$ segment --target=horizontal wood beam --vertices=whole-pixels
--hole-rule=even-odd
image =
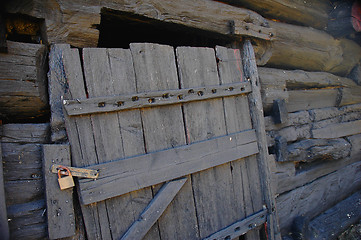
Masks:
[[[159,218],[163,213],[187,180],[187,178],[180,178],[182,179],[175,180],[165,183],[156,195],[145,209],[143,213],[139,216],[138,220],[134,222],[120,240],[144,239],[143,238],[154,224]]]
[[[66,100],[63,101],[63,105],[69,116],[81,115],[83,114],[100,113],[127,110],[132,109],[176,104],[209,99],[233,96],[244,94],[251,92],[251,87],[249,82],[243,82],[241,83],[236,83],[221,85],[202,87],[173,90],[168,90],[151,92],[137,93],[125,95],[91,98],[86,99]]]
[[[266,222],[267,210],[262,210],[258,212],[241,220],[236,222],[229,226],[203,239],[204,240],[215,240],[234,239],[240,236],[245,234],[249,231],[265,223]]]
[[[348,136],[357,134],[361,133],[361,120],[355,120],[357,121],[346,122],[331,124],[323,128],[315,129],[312,130],[312,137],[315,138],[336,138]]]
[[[361,208],[360,200],[361,198],[361,191],[358,191],[346,199],[340,202],[317,217],[310,222],[308,227],[309,231],[309,240],[324,239],[333,239],[338,236],[343,232],[350,226],[358,222],[360,218]]]
[[[79,188],[81,199],[83,204],[89,204],[100,201],[160,183],[220,165],[232,161],[258,153],[258,148],[255,130],[245,131],[221,137],[184,146],[124,159],[117,160],[107,163],[86,167],[88,168],[98,170],[99,174],[99,178],[95,180],[79,179],[80,186]]]

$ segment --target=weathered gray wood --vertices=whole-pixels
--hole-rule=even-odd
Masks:
[[[134,61],[134,66],[136,74],[137,88],[138,92],[151,91],[155,91],[172,89],[176,89],[180,86],[178,81],[175,60],[174,49],[168,46],[153,44],[131,44],[130,46]],[[144,132],[144,139],[147,152],[150,152],[185,145],[186,140],[182,110],[180,105],[174,105],[141,110]],[[158,221],[159,233],[157,227],[154,227],[150,230],[156,233],[146,235],[150,238],[154,238],[154,234],[170,239],[179,238],[195,238],[199,236],[197,225],[193,193],[190,178],[166,211]],[[153,186],[153,193],[157,192],[161,185]],[[168,158],[165,163],[170,163]]]
[[[313,129],[312,132],[312,137],[315,138],[337,138],[361,133],[361,120],[357,120],[355,121],[338,123],[334,124],[331,124],[325,127],[317,129]]]
[[[358,190],[361,182],[361,163],[360,161],[347,166],[323,177],[319,178],[315,181],[295,189],[279,196],[277,200],[278,211],[282,233],[287,233],[290,229],[293,219],[298,216],[306,216],[311,219],[316,216],[325,211],[355,191]],[[313,204],[316,202],[321,202],[324,204]]]
[[[187,178],[181,178],[183,179],[175,180],[165,183],[152,200],[136,222],[131,226],[121,239],[142,239],[150,229],[163,213],[187,180]]]
[[[323,89],[321,90],[302,90],[288,91],[289,96],[287,106],[288,112],[293,112],[303,110],[307,110],[317,108],[321,108],[337,106],[337,102],[339,94],[337,89]]]
[[[232,134],[222,137],[189,145],[139,156],[110,162],[88,167],[90,169],[95,169],[99,170],[99,177],[96,181],[88,179],[80,179],[80,185],[81,197],[84,204],[88,204],[116,196],[173,179],[197,172],[255,154],[258,153],[256,139],[254,131],[246,131],[238,134]]]
[[[14,121],[15,120],[22,120],[39,117],[44,117],[48,113],[47,108],[48,103],[47,100],[46,77],[45,68],[46,70],[46,60],[47,50],[45,45],[24,43],[17,43],[8,41],[8,53],[0,53],[0,86],[0,98],[2,119]]]
[[[206,170],[192,175],[192,183],[199,229],[200,238],[204,238],[217,230],[225,227],[233,222],[232,217],[233,213],[230,212],[233,200],[231,199],[232,189],[231,183],[232,179],[229,163],[212,169]],[[216,136],[226,135],[226,130],[223,103],[222,99],[217,99],[204,102],[198,102],[188,103],[183,105],[186,131],[188,143],[209,139]],[[179,75],[181,88],[186,88],[219,84],[220,82],[217,72],[215,53],[213,49],[205,48],[178,47],[176,50]],[[222,216],[216,212],[223,212]]]
[[[351,88],[342,88],[340,89],[341,93],[341,99],[338,105],[341,106],[356,104],[361,102],[361,87],[359,86],[354,86]]]
[[[47,123],[43,124],[6,124],[2,125],[2,131],[1,142],[6,143],[17,143],[21,144],[32,143],[44,143],[48,142],[49,136],[49,125],[50,124]]]
[[[274,141],[276,137],[280,136],[284,137],[287,141],[288,142],[293,142],[305,139],[311,138],[311,125],[307,124],[303,125],[297,126],[291,126],[283,128],[277,131],[268,131],[267,134],[267,140],[268,146],[270,146],[274,145]]]
[[[330,35],[325,32],[311,28],[293,25],[279,22],[269,21],[269,25],[277,32],[277,36],[271,47],[272,55],[267,64],[268,66],[291,69],[300,69],[308,71],[323,71],[343,76],[347,76],[354,67],[355,65],[359,63],[361,54],[361,47],[351,40],[345,39],[335,39]]]
[[[287,147],[288,155],[288,161],[294,161],[311,162],[317,160],[335,160],[342,159],[346,157],[350,154],[351,149],[351,145],[347,141],[342,138],[336,139],[308,139],[297,142],[292,144]]]
[[[186,0],[178,1],[167,1],[143,0],[139,2],[135,2],[131,0],[121,1],[115,1],[89,2],[85,3],[81,1],[64,2],[57,4],[50,2],[45,3],[41,1],[35,0],[30,4],[20,4],[16,2],[7,3],[5,7],[8,12],[26,14],[38,18],[46,19],[46,31],[49,43],[68,43],[76,47],[96,47],[99,35],[99,31],[92,26],[100,24],[100,15],[102,7],[121,11],[127,13],[133,17],[137,15],[146,17],[154,21],[161,21],[223,34],[230,34],[229,23],[230,19],[234,21],[234,33],[237,35],[243,35],[254,36],[258,38],[267,39],[271,38],[270,33],[274,36],[276,35],[267,25],[265,19],[258,14],[248,10],[231,6],[218,2],[202,0],[194,2],[190,2]]]
[[[72,149],[72,166],[81,167],[97,163],[94,141],[90,117],[84,117],[72,120],[65,116],[65,123],[68,130],[67,132]],[[64,65],[65,73],[68,79],[72,79],[68,82],[69,86],[69,95],[74,98],[80,98],[86,96],[81,64],[80,65],[79,51],[76,49],[68,49],[64,50],[62,61],[58,63]],[[105,231],[110,225],[104,226],[104,224],[108,221],[100,222],[106,215],[104,203],[100,203],[94,206],[81,206],[87,235],[89,239],[101,239],[102,236],[109,237],[109,232]]]
[[[234,211],[228,214],[229,221],[236,221],[256,212],[262,208],[262,197],[260,187],[260,179],[253,176],[258,176],[256,159],[253,157],[249,157],[231,162],[233,190],[235,197],[229,201],[233,201]],[[228,98],[223,99],[227,134],[231,134],[248,129],[252,128],[247,96],[238,96],[240,97]],[[216,55],[219,60],[218,64],[218,68],[221,84],[247,81],[244,77],[242,60],[241,58],[239,49],[229,49],[218,46],[216,48]],[[258,234],[258,230],[248,231],[245,237],[249,239]],[[252,182],[248,179],[252,178]]]
[[[326,0],[318,1],[320,0],[302,1],[269,0],[263,1],[262,2],[246,0],[222,0],[222,2],[226,2],[231,4],[237,6],[250,9],[257,12],[266,17],[270,19],[275,19],[280,20],[284,22],[296,23],[300,25],[310,26],[319,29],[324,30],[325,27],[327,27],[328,17],[328,12],[332,9],[332,5]]]
[[[5,196],[4,184],[3,169],[2,150],[2,145],[0,141],[0,231],[4,240],[8,240],[9,238],[9,232],[8,219],[6,207]]]
[[[64,52],[69,51],[71,46],[67,44],[58,44],[54,45],[51,45],[51,49],[49,55],[48,87],[49,97],[49,101],[51,116],[50,120],[51,130],[51,142],[63,142],[67,140],[67,135],[66,135],[64,119],[62,104],[62,99],[67,97],[69,93],[68,90],[69,86],[67,80],[67,73],[64,68],[63,59]]]
[[[270,131],[283,129],[283,128],[291,126],[295,126],[307,124],[311,123],[311,120],[310,115],[308,111],[297,111],[299,112],[292,113],[288,113],[288,116],[287,121],[281,124],[275,124],[272,116],[266,116],[265,119],[265,125],[266,131]],[[318,110],[320,109],[315,109]]]
[[[288,111],[286,105],[286,103],[284,99],[275,99],[273,103],[273,109],[272,113],[273,119],[276,124],[284,123],[287,121],[288,115]]]
[[[346,199],[340,202],[320,215],[315,218],[310,222],[308,227],[310,235],[310,239],[335,239],[350,226],[358,222],[360,217],[361,210],[361,206],[360,202],[361,198],[361,191],[355,193]]]
[[[247,217],[246,218],[234,223],[231,225],[205,238],[204,239],[204,240],[213,239],[234,239],[239,236],[243,235],[252,229],[265,223],[266,221],[267,210],[263,210],[259,212]]]
[[[132,109],[167,105],[183,103],[230,96],[234,96],[249,93],[250,91],[250,84],[246,82],[244,83],[239,83],[227,84],[223,86],[215,85],[217,86],[202,87],[174,90],[160,91],[154,92],[134,93],[130,95],[123,95],[85,99],[69,100],[63,100],[64,108],[70,116],[94,113],[101,113],[126,110]]]
[[[257,156],[257,160],[260,174],[262,177],[261,185],[265,203],[269,213],[267,220],[268,224],[267,227],[267,231],[271,239],[280,239],[278,220],[273,190],[270,183],[270,167],[268,164],[268,156],[267,143],[261,98],[260,89],[260,85],[254,53],[250,40],[246,40],[243,45],[242,58],[244,65],[244,72],[246,79],[250,80],[252,87],[252,92],[249,96],[249,101],[252,123],[255,129],[259,145],[259,153]]]
[[[45,199],[40,200],[27,202],[27,203],[12,205],[7,208],[8,213],[9,225],[11,235],[11,239],[43,239],[47,237],[46,210]]]
[[[46,198],[48,231],[48,237],[51,239],[56,239],[68,237],[75,235],[75,219],[73,201],[73,188],[61,190],[59,186],[57,174],[52,173],[51,168],[52,164],[71,165],[70,152],[70,145],[43,145],[43,160]]]
[[[277,136],[275,139],[275,145],[274,145],[276,157],[276,161],[279,162],[284,162],[289,160],[287,144],[287,140],[285,137],[281,136]]]

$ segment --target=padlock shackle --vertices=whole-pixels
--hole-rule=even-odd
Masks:
[[[60,179],[61,178],[61,174],[59,173],[63,170],[66,170],[68,172],[68,176],[72,176],[70,171],[69,168],[68,168],[64,166],[59,166],[58,169],[58,178]]]

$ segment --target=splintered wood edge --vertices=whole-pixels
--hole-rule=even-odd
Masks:
[[[101,113],[149,107],[166,105],[184,103],[194,101],[199,101],[208,99],[235,96],[251,92],[251,86],[249,82],[242,82],[240,83],[236,83],[212,86],[192,88],[173,90],[168,90],[140,93],[136,93],[129,95],[123,95],[100,97],[90,98],[86,99],[66,100],[63,101],[63,105],[69,116],[96,113]]]
[[[203,239],[203,240],[224,239],[233,239],[240,236],[245,234],[249,231],[265,223],[266,221],[267,210],[265,209],[264,209],[250,216],[249,216],[242,220],[238,221],[219,231]]]
[[[77,177],[86,178],[97,179],[99,175],[98,171],[96,170],[80,168],[66,166],[70,171],[72,175],[73,176]],[[58,173],[58,168],[59,168],[63,165],[53,164],[51,168],[51,172],[54,173]],[[67,172],[62,173],[62,175],[67,175]]]

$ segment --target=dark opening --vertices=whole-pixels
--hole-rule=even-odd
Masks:
[[[180,46],[211,47],[215,47],[217,45],[224,46],[228,46],[237,39],[231,35],[227,36],[212,32],[195,29],[177,24],[156,20],[133,14],[104,8],[101,13],[101,22],[98,28],[100,32],[99,38],[98,47],[129,48],[129,43],[142,42],[156,43],[170,45],[175,47]]]

